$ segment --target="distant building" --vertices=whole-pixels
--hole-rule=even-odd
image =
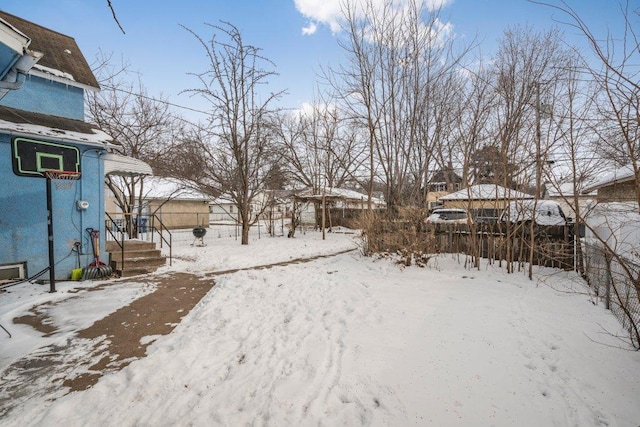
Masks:
[[[209,204],[211,197],[197,190],[178,179],[162,177],[146,177],[142,182],[142,192],[138,186],[135,190],[135,194],[140,194],[142,203],[139,210],[137,205],[133,210],[135,216],[140,212],[140,217],[134,219],[139,225],[139,231],[144,232],[144,226],[151,223],[153,215],[159,219],[166,228],[173,229],[192,228],[196,226],[209,226]],[[122,211],[108,190],[107,205],[106,209],[110,216],[118,223],[124,221]]]
[[[596,197],[599,203],[614,202],[637,202],[639,189],[636,180],[636,173],[632,165],[627,165],[605,175],[600,179],[591,185],[583,189],[582,194],[597,192]]]
[[[613,252],[637,263],[640,263],[640,229],[638,225],[640,218],[638,199],[638,190],[635,171],[630,164],[605,175],[598,181],[584,189],[583,193],[597,192],[595,199],[586,209],[586,225],[585,238],[588,243],[598,246],[605,242]]]
[[[493,222],[497,220],[510,201],[533,199],[535,196],[493,184],[476,184],[439,198],[438,200],[445,208],[461,208],[467,210],[476,220],[488,222]]]
[[[428,209],[433,209],[439,205],[438,199],[446,195],[460,190],[463,185],[463,179],[455,173],[452,166],[448,167],[448,168],[437,171],[431,178],[427,186],[428,189],[426,202]]]
[[[362,212],[369,209],[368,196],[355,190],[336,188],[328,188],[324,190],[315,190],[309,189],[301,191],[295,193],[293,197],[300,206],[298,213],[300,224],[318,227],[322,224],[322,201],[324,198],[328,210],[325,213],[327,222],[326,226],[336,226],[355,227],[355,222],[360,216]],[[386,202],[381,198],[372,196],[371,203],[373,210],[381,210],[386,209]]]
[[[210,201],[209,206],[209,220],[210,224],[223,223],[234,223],[238,222],[238,209],[237,204],[233,201],[229,195],[223,195]]]

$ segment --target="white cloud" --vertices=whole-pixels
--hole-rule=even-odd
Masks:
[[[305,35],[310,35],[314,34],[317,30],[317,26],[314,22],[310,22],[307,26],[302,28],[302,34]]]
[[[317,24],[322,24],[326,25],[335,33],[339,32],[341,28],[341,22],[343,17],[341,5],[346,4],[361,11],[365,8],[361,7],[367,4],[372,5],[374,10],[383,10],[383,5],[389,1],[394,8],[401,9],[406,9],[412,0],[294,0],[296,8],[302,15],[310,20],[310,24],[302,29],[303,34],[313,34],[317,29]],[[425,7],[431,11],[437,10],[450,4],[455,0],[424,0]]]
[[[453,3],[453,0],[425,0],[425,4],[428,10],[432,11],[441,9],[447,6],[452,3]]]
[[[301,14],[312,21],[312,22],[324,24],[330,27],[333,32],[337,32],[340,30],[340,26],[339,22],[342,16],[341,9],[341,0],[294,0],[296,8]]]

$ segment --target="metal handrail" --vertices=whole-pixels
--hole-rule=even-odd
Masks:
[[[162,248],[165,243],[169,249],[169,255],[170,267],[172,264],[172,234],[156,214],[150,215],[151,222],[144,227],[151,232],[151,242],[154,242],[154,233],[158,233],[160,237],[160,247]],[[120,247],[122,254],[122,264],[124,267],[124,243],[126,230],[121,227],[117,221],[113,219],[109,213],[105,212],[106,217],[108,218],[105,222],[105,228],[108,233],[118,245]],[[132,214],[120,214],[126,216],[132,216]],[[114,227],[119,236],[113,231]],[[136,227],[137,223],[132,225]],[[165,236],[165,231],[168,236]]]
[[[160,218],[156,214],[152,214],[152,221],[151,228],[152,232],[151,236],[151,240],[153,243],[153,232],[157,232],[161,238],[160,243],[161,249],[163,246],[163,242],[166,243],[169,249],[169,258],[170,266],[172,266],[172,235],[168,228],[164,225]],[[165,231],[168,235],[168,241],[164,234]],[[159,228],[155,226],[156,222],[161,226]]]
[[[113,218],[108,214],[110,213],[104,212],[107,218],[105,221],[105,228],[106,232],[110,234],[113,238],[113,240],[117,243],[120,248],[121,252],[121,261],[120,265],[121,267],[121,271],[124,271],[124,258],[125,260],[124,251],[124,232]],[[112,231],[112,226],[116,226],[115,227],[120,235],[120,240],[118,240],[118,236]],[[107,240],[105,237],[105,245]]]

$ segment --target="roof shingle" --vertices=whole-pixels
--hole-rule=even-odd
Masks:
[[[91,69],[81,51],[73,38],[41,26],[0,10],[0,18],[4,20],[24,34],[31,38],[31,43],[28,49],[43,53],[43,56],[38,63],[39,65],[70,74],[75,82],[99,89],[99,85]]]

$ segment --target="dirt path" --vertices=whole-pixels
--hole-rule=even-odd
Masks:
[[[266,268],[310,261],[353,251],[347,250],[338,253],[240,269],[211,272],[200,275],[185,273],[171,273],[144,278],[136,277],[134,281],[153,283],[155,291],[139,298],[96,322],[90,327],[78,331],[63,345],[53,345],[40,348],[16,362],[3,371],[0,380],[0,418],[24,401],[35,398],[46,399],[53,396],[86,389],[94,385],[104,374],[121,370],[130,363],[145,356],[147,347],[154,341],[143,338],[169,334],[215,284],[215,276],[234,273],[241,270]],[[47,336],[54,336],[56,332],[51,320],[34,307],[28,315],[14,319],[14,323],[28,324]],[[117,279],[91,289],[98,291],[102,288],[127,281],[132,279]]]

